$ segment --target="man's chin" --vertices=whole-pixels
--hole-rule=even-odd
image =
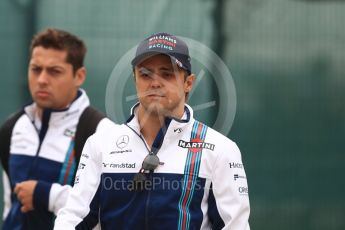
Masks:
[[[149,104],[146,108],[146,112],[147,112],[151,115],[165,116],[170,113],[162,104],[158,102],[156,103],[157,102],[153,102]]]
[[[40,108],[43,109],[50,109],[54,107],[49,101],[35,100],[36,105]]]

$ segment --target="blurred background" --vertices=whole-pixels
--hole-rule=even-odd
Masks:
[[[251,204],[251,228],[255,230],[345,230],[345,181],[343,177],[345,169],[345,28],[345,1],[341,0],[170,0],[104,0],[100,1],[86,0],[0,0],[0,122],[4,121],[8,116],[30,100],[26,76],[30,40],[35,33],[50,26],[70,31],[85,40],[88,50],[85,64],[88,70],[87,80],[84,86],[94,106],[105,112],[105,95],[108,79],[114,67],[124,54],[144,38],[155,32],[164,31],[199,41],[217,53],[231,71],[236,90],[237,102],[236,116],[228,136],[239,145],[247,172]],[[191,106],[219,100],[219,94],[210,72],[207,72],[190,101]],[[196,111],[196,117],[212,126],[219,108],[216,104]],[[127,114],[130,106],[124,99],[114,98],[114,102],[122,106]],[[130,77],[123,96],[134,93]],[[192,72],[199,73],[202,65],[195,64]]]

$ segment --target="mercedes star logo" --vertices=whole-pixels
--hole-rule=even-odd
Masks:
[[[129,136],[125,135],[123,135],[119,137],[116,143],[117,147],[121,149],[122,149],[127,146],[127,145],[129,141]]]

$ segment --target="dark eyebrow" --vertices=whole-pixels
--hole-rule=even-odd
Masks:
[[[57,69],[62,71],[65,69],[63,67],[59,66],[48,66],[47,69]],[[42,68],[42,66],[34,63],[30,63],[29,66],[32,67],[38,68]]]
[[[162,67],[158,70],[165,71],[169,71],[173,72],[175,70],[172,68],[166,67]]]
[[[60,66],[50,66],[46,68],[51,69],[65,70],[64,69],[64,68]]]

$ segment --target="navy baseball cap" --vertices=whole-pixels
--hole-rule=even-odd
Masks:
[[[191,66],[188,46],[185,42],[173,35],[166,33],[156,33],[147,38],[140,43],[137,48],[135,57],[131,63],[133,67],[145,60],[147,58],[157,54],[164,54],[169,56],[172,60],[174,62],[181,68],[185,69],[191,75]]]

